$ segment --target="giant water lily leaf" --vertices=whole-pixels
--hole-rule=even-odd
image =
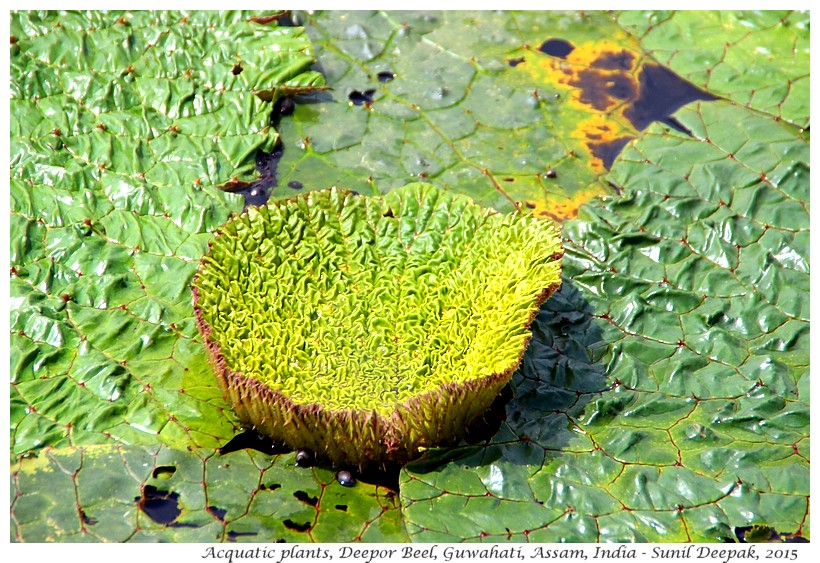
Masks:
[[[502,430],[484,445],[448,452],[404,468],[402,494],[409,533],[421,542],[466,539],[553,541],[721,541],[734,539],[734,529],[766,524],[781,532],[807,534],[809,491],[809,338],[808,307],[809,275],[808,142],[797,128],[726,103],[709,102],[675,114],[695,136],[691,137],[655,126],[629,148],[612,170],[612,178],[625,188],[624,197],[586,206],[578,220],[565,223],[567,287],[561,293],[577,302],[549,301],[518,375]],[[543,329],[553,329],[551,339],[536,339]],[[464,517],[457,520],[446,517],[457,509]]]
[[[710,13],[704,16],[711,32],[703,32],[700,13],[605,12],[447,12],[327,12],[302,16],[316,47],[320,66],[333,90],[317,102],[298,106],[293,119],[282,125],[287,140],[283,162],[283,181],[276,196],[292,195],[294,185],[316,190],[335,184],[362,191],[384,190],[425,178],[505,212],[517,207],[526,212],[561,219],[575,216],[579,205],[597,195],[614,193],[603,175],[623,146],[653,121],[661,121],[692,100],[724,96],[770,112],[804,123],[808,120],[808,13]],[[705,73],[714,66],[716,75],[710,81]],[[727,32],[732,42],[723,45]]]
[[[333,183],[361,191],[388,190],[420,178],[469,195],[482,204],[505,212],[519,209],[560,218],[573,216],[581,202],[611,190],[596,179],[604,170],[591,168],[589,152],[582,156],[578,142],[557,133],[555,124],[574,121],[577,115],[566,114],[567,105],[551,84],[529,79],[524,85],[510,78],[510,62],[526,42],[541,42],[553,26],[581,28],[585,23],[576,15],[535,14],[533,29],[520,29],[533,15],[462,12],[429,13],[395,12],[380,13],[362,12],[339,14],[328,12],[305,17],[322,69],[334,89],[318,103],[300,105],[283,131],[291,141],[286,147],[282,163],[283,185],[276,195],[287,195],[290,181],[314,190]],[[614,28],[609,18],[599,13],[590,27]],[[330,121],[339,125],[333,128],[325,127]]]
[[[222,455],[206,448],[191,453],[163,447],[104,445],[43,450],[39,457],[23,459],[12,466],[11,537],[17,541],[191,542],[356,541],[396,542],[406,540],[395,493],[379,486],[359,483],[354,490],[338,484],[332,471],[318,468],[296,468],[293,454],[271,456],[250,449]]]
[[[42,447],[115,441],[124,443],[217,446],[235,433],[236,419],[222,400],[195,331],[189,283],[213,230],[241,206],[241,199],[214,188],[228,180],[252,178],[256,151],[272,151],[279,137],[269,123],[271,103],[279,89],[321,85],[321,77],[308,69],[314,60],[302,28],[280,27],[247,13],[97,13],[23,12],[12,15],[11,83],[11,376],[12,452],[21,453]]]
[[[242,420],[259,431],[294,448],[307,448],[337,464],[349,463],[359,467],[374,463],[405,462],[431,446],[457,442],[467,425],[488,409],[514,372],[530,339],[529,325],[541,305],[560,285],[561,232],[550,222],[523,215],[504,215],[426,183],[410,184],[377,199],[333,188],[251,209],[222,226],[202,261],[193,284],[197,321],[226,395]]]
[[[402,541],[416,541],[707,540],[742,538],[746,526],[764,523],[784,535],[808,536],[808,228],[808,138],[783,123],[808,126],[808,13],[566,12],[328,12],[301,16],[316,47],[318,65],[332,90],[299,98],[322,83],[304,30],[276,25],[282,14],[82,13],[12,13],[11,63],[11,433],[12,461],[12,538],[69,541],[110,539],[202,541],[255,539]],[[372,194],[423,179],[497,209],[568,218],[594,195],[611,197],[587,206],[566,230],[572,254],[563,287],[544,307],[532,326],[533,339],[519,371],[465,447],[433,451],[401,473],[402,522],[386,494],[359,482],[339,505],[319,500],[311,526],[308,507],[335,486],[328,470],[291,468],[293,457],[213,453],[238,431],[238,420],[221,397],[194,325],[189,284],[213,231],[246,202],[217,188],[253,180],[254,156],[275,149],[267,181],[275,184],[275,163],[282,150],[275,198],[336,185]],[[619,95],[638,101],[646,66],[687,79],[696,94],[663,105],[653,121],[633,123],[627,107],[606,105]],[[107,506],[94,476],[138,491],[119,497],[125,519],[99,518]],[[296,111],[272,129],[269,118],[284,94],[297,94]],[[277,498],[259,488],[260,476],[270,474],[287,494]],[[146,459],[146,472],[130,475],[118,458]],[[156,521],[137,505],[180,508]],[[251,495],[274,501],[237,516]],[[595,141],[618,141],[596,161]],[[206,469],[219,479],[201,484],[192,475]],[[590,74],[611,91],[585,90]],[[135,519],[151,533],[130,536]],[[221,501],[203,506],[204,490]],[[90,502],[70,504],[71,490]],[[238,467],[235,480],[221,464]]]

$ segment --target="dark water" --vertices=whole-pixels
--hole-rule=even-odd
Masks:
[[[375,92],[375,89],[369,89],[362,91],[354,90],[348,94],[348,98],[353,104],[358,106],[366,104],[372,104],[374,100],[373,96]]]
[[[810,543],[806,538],[793,534],[782,534],[773,528],[766,526],[748,526],[746,527],[737,527],[733,530],[739,543],[758,543],[762,542],[771,543]]]
[[[659,121],[670,125],[682,132],[689,134],[671,115],[686,104],[695,101],[712,101],[718,99],[718,97],[699,89],[670,70],[655,64],[648,64],[643,66],[639,79],[640,87],[638,99],[634,101],[624,113],[636,129],[642,131],[654,121]]]
[[[318,497],[313,497],[304,491],[298,490],[292,494],[298,500],[313,507],[317,506],[319,500]]]
[[[152,477],[155,479],[163,479],[171,477],[176,471],[176,467],[172,466],[157,466],[152,472]]]
[[[564,59],[574,50],[574,46],[569,42],[563,39],[557,38],[551,38],[544,41],[538,49],[545,54]]]
[[[227,514],[227,510],[219,508],[215,506],[208,506],[206,509],[209,513],[219,520],[224,521]]]
[[[711,101],[719,98],[692,84],[665,67],[652,63],[643,64],[635,78],[636,55],[632,52],[624,49],[618,51],[604,52],[586,68],[580,69],[568,83],[578,89],[580,101],[602,112],[610,111],[622,103],[626,104],[623,114],[636,130],[642,131],[654,122],[661,122],[685,134],[692,134],[671,115],[685,105],[694,101]],[[625,145],[635,137],[623,136],[610,141],[591,139],[588,143],[591,152],[602,161],[606,169],[611,168],[612,164]],[[576,48],[570,42],[559,38],[549,38],[540,45],[539,51],[553,57],[564,59]]]
[[[241,195],[245,198],[244,210],[251,206],[262,206],[269,200],[272,190],[277,184],[277,167],[284,151],[281,144],[269,153],[258,151],[256,157],[256,169],[259,173],[259,177],[254,182],[230,182],[220,187],[225,191]]]
[[[307,532],[312,528],[312,524],[310,522],[298,523],[290,519],[284,519],[283,523],[285,527],[291,530],[299,532]]]
[[[138,504],[139,508],[156,523],[168,526],[185,526],[176,522],[182,511],[179,507],[179,494],[159,489],[151,485],[145,485],[143,489],[142,496],[134,499]]]
[[[604,167],[609,171],[615,159],[627,143],[634,138],[626,135],[607,142],[602,141],[598,142],[594,141],[587,143],[593,155],[601,160]]]
[[[228,442],[219,449],[220,456],[244,449],[253,449],[267,455],[273,455],[285,453],[292,451],[282,444],[279,444],[253,430],[248,429],[235,436]]]

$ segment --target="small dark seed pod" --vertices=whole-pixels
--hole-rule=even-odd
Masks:
[[[350,487],[356,484],[356,481],[351,472],[346,470],[341,471],[337,472],[336,477],[339,484],[346,487]]]

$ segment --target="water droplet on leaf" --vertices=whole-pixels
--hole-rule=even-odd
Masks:
[[[339,484],[346,487],[350,487],[356,484],[356,481],[351,472],[346,470],[342,470],[337,473],[336,477]]]

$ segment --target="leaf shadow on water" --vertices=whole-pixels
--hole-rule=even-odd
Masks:
[[[477,471],[483,482],[492,472],[488,469],[497,464],[530,466],[534,472],[559,455],[576,434],[574,420],[579,419],[588,403],[610,387],[605,378],[605,366],[598,362],[605,346],[602,330],[598,327],[591,307],[570,280],[564,278],[562,287],[543,305],[531,326],[533,337],[510,383],[482,420],[467,433],[466,445],[456,448],[431,450],[426,456],[407,465],[405,470],[419,476],[444,470],[446,465],[451,464],[467,471]]]

